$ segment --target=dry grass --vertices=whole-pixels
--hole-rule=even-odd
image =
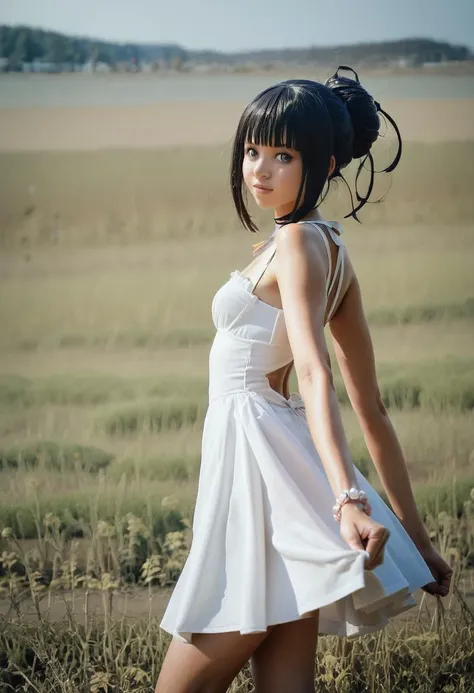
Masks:
[[[171,637],[159,629],[158,612],[165,607],[159,591],[172,585],[183,566],[189,547],[185,531],[168,531],[163,540],[156,541],[152,524],[129,513],[110,522],[93,521],[86,550],[81,553],[77,541],[66,541],[58,518],[49,512],[44,518],[37,514],[38,535],[36,545],[27,548],[8,528],[2,534],[7,550],[2,554],[0,584],[10,619],[1,630],[0,647],[3,669],[0,679],[8,690],[26,690],[68,692],[87,690],[93,693],[127,691],[150,691],[157,677]],[[315,672],[318,690],[329,693],[378,691],[389,692],[416,690],[421,693],[470,692],[474,662],[472,643],[474,617],[466,600],[466,592],[472,591],[472,578],[464,578],[467,560],[474,550],[474,528],[473,501],[466,501],[462,518],[452,517],[446,512],[428,516],[426,521],[430,535],[454,569],[452,588],[446,607],[440,598],[429,600],[423,595],[415,618],[392,621],[388,628],[353,641],[325,635],[319,638]],[[253,690],[249,667],[244,666],[229,690],[249,692]],[[127,602],[140,618],[127,618]]]
[[[0,242],[3,248],[20,247],[28,251],[39,244],[57,245],[131,245],[170,238],[183,241],[242,234],[231,206],[228,180],[229,144],[213,145],[205,147],[179,147],[140,151],[0,153]],[[474,176],[474,141],[429,144],[406,142],[401,162],[394,174],[376,176],[375,200],[388,193],[386,203],[367,205],[360,215],[366,226],[406,226],[416,224],[461,225],[474,219],[474,199],[471,193]],[[339,183],[328,198],[325,210],[327,218],[340,218],[352,210],[345,184]],[[393,158],[395,144],[392,136],[380,141],[374,149],[376,169],[384,168]],[[347,171],[347,180],[352,181],[356,169],[352,164]]]
[[[247,265],[253,238],[242,231],[230,233],[235,222],[224,194],[223,159],[215,166],[220,150],[202,150],[153,153],[117,153],[15,156],[5,214],[12,220],[23,203],[26,178],[35,171],[33,163],[44,165],[50,172],[34,195],[36,207],[14,232],[4,226],[5,250],[1,258],[0,346],[3,375],[0,379],[0,434],[4,451],[44,440],[95,446],[116,456],[108,471],[112,485],[124,473],[135,477],[132,507],[143,492],[159,499],[172,493],[187,511],[192,505],[200,448],[200,431],[206,405],[208,352],[214,331],[210,313],[211,297],[233,269]],[[344,223],[345,239],[361,283],[375,349],[379,379],[407,457],[414,483],[445,480],[454,473],[461,477],[468,474],[474,448],[472,437],[474,382],[472,356],[474,279],[471,259],[474,249],[473,224],[453,221],[448,224],[368,224]],[[87,474],[79,479],[67,473],[50,484],[51,471],[35,469],[9,478],[3,486],[12,511],[27,507],[25,483],[32,476],[39,482],[42,503],[63,507],[78,492],[78,505],[95,483]],[[164,220],[145,241],[131,218],[124,219],[127,238],[91,237],[88,220],[108,212],[114,200],[119,210],[128,188],[141,191],[139,214],[160,210]],[[368,474],[371,468],[357,421],[349,408],[328,335],[348,439]],[[54,239],[40,234],[17,236],[38,227],[40,216],[59,208],[68,208],[82,235],[72,226]],[[416,165],[424,172],[417,191],[438,191],[442,179],[431,163],[441,154],[437,147],[427,149]],[[199,195],[213,189],[222,234],[209,227]],[[383,204],[388,217],[402,204],[413,205],[414,191],[407,185]],[[162,175],[171,165],[185,176],[186,205],[178,204],[175,179]],[[432,207],[440,216],[447,198],[432,194]],[[459,177],[463,166],[451,167],[446,160],[446,177]],[[466,177],[460,177],[459,197],[466,203]],[[195,231],[179,227],[184,218],[192,218]],[[81,195],[74,194],[73,178],[79,174]],[[154,175],[163,183],[153,199]],[[178,220],[174,226],[166,215],[173,209]],[[100,196],[91,194],[100,181]],[[417,177],[405,171],[411,185]],[[125,205],[117,217],[130,212]]]
[[[3,546],[3,587],[19,602],[17,620],[3,630],[0,650],[8,660],[8,676],[33,677],[37,691],[146,691],[157,674],[167,642],[152,617],[137,625],[115,624],[111,606],[130,580],[147,580],[140,572],[150,556],[160,568],[156,588],[170,587],[186,554],[182,520],[192,516],[198,474],[202,421],[206,406],[208,353],[214,331],[210,311],[211,298],[231,270],[246,266],[254,238],[237,229],[226,190],[226,151],[218,148],[132,153],[0,155],[1,170],[0,347],[0,524],[36,541],[27,548],[7,533]],[[472,258],[474,249],[472,180],[474,145],[408,146],[404,165],[385,203],[368,208],[364,226],[345,222],[345,240],[360,279],[375,349],[379,379],[406,456],[417,498],[435,539],[465,582],[473,557],[472,482],[474,403],[473,317],[474,280]],[[322,691],[467,691],[473,668],[472,625],[465,611],[443,615],[440,603],[427,619],[409,624],[404,635],[380,634],[342,652],[335,640],[320,640],[318,683]],[[102,601],[105,630],[74,618],[66,608],[66,621],[54,631],[46,621],[31,628],[23,620],[22,603],[41,610],[51,597],[49,582],[53,563],[67,603],[73,589],[84,595],[84,578]],[[333,358],[341,409],[354,460],[375,487],[381,491]],[[82,536],[91,548],[78,567],[71,535]],[[340,201],[333,199],[326,207],[326,218],[339,218]],[[234,690],[251,691],[248,672],[243,672]],[[39,669],[32,670],[27,647],[34,652]],[[29,567],[25,578],[15,563]]]

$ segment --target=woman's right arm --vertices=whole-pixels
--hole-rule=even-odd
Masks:
[[[415,502],[403,453],[398,439],[382,400],[377,381],[373,345],[363,307],[359,281],[354,273],[352,281],[335,315],[329,323],[336,356],[352,406],[357,415],[367,447],[395,514],[419,550],[425,550],[431,547],[429,535],[422,521]]]

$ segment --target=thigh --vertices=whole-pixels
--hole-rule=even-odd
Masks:
[[[224,693],[255,650],[270,634],[272,627],[269,627],[266,632],[244,635],[237,632],[231,632],[211,634],[193,633],[192,644],[185,643],[173,638],[166,654],[154,693]]]
[[[274,626],[273,630],[253,654],[251,660],[251,669],[257,693],[286,693],[290,691],[294,693],[314,693],[314,673],[319,624],[319,609],[313,616]]]

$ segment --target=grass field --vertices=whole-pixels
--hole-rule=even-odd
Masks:
[[[256,238],[238,227],[227,190],[228,148],[215,146],[184,151],[0,154],[0,462],[0,523],[4,530],[3,588],[11,591],[20,563],[60,581],[62,590],[85,587],[66,580],[68,561],[74,563],[73,575],[109,575],[112,586],[91,587],[106,596],[139,579],[147,556],[161,556],[158,574],[148,565],[154,589],[171,587],[186,553],[187,530],[193,510],[199,467],[202,424],[207,402],[207,361],[214,330],[210,310],[211,298],[232,270],[247,265]],[[403,448],[419,505],[435,538],[469,587],[468,568],[474,564],[474,533],[471,489],[474,485],[474,196],[474,143],[427,145],[409,143],[385,202],[364,208],[361,225],[341,218],[351,207],[343,186],[331,194],[323,210],[327,218],[343,221],[345,241],[360,280],[375,349],[379,383]],[[420,635],[412,622],[413,651],[396,639],[390,656],[377,638],[378,663],[364,670],[375,688],[362,688],[361,677],[349,688],[331,687],[329,677],[321,690],[468,691],[469,631],[455,637],[438,622],[431,636]],[[161,655],[135,665],[147,672],[140,689],[135,673],[111,665],[126,638],[110,620],[106,626],[105,658],[100,666],[92,649],[81,665],[81,681],[90,681],[92,671],[103,672],[89,690],[146,690],[151,671],[156,672]],[[328,331],[327,335],[346,432],[355,462],[375,487],[382,492],[339,374]],[[449,687],[424,688],[407,675],[406,687],[381,689],[376,682],[384,665],[398,677],[428,651],[426,662],[446,668]],[[32,641],[48,660],[61,662],[60,641],[48,631],[15,630],[10,623],[0,647],[12,660],[12,641]],[[153,641],[161,654],[166,639],[150,621],[129,631],[141,657],[146,643]],[[20,622],[24,604],[46,599],[46,592],[30,581],[13,590]],[[58,665],[35,690],[82,690],[67,686]],[[72,653],[85,634],[73,619],[68,626]],[[354,672],[369,650],[356,650],[343,662]],[[328,670],[340,674],[341,661],[332,661],[321,643]],[[463,645],[464,664],[455,669],[456,654]],[[443,663],[433,653],[444,638]],[[8,568],[8,551],[16,555]]]

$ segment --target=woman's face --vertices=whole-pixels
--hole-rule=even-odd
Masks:
[[[256,145],[251,142],[246,142],[244,146],[243,177],[246,185],[259,207],[264,209],[271,208],[275,209],[275,216],[282,216],[289,213],[294,207],[301,181],[302,173],[302,161],[300,153],[296,150],[285,147],[275,147]]]

